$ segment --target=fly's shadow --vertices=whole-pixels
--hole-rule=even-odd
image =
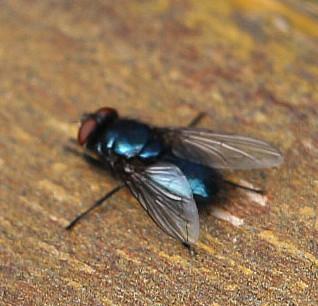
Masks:
[[[224,216],[232,216],[242,218],[252,215],[257,215],[262,214],[268,211],[268,207],[257,204],[258,205],[252,205],[250,198],[262,199],[266,199],[266,192],[262,189],[249,187],[249,186],[239,184],[226,179],[221,173],[217,173],[215,177],[211,178],[214,189],[214,195],[207,200],[196,196],[195,199],[202,222],[209,222],[209,217],[218,215],[224,213]]]

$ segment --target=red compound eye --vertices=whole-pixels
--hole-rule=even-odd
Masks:
[[[117,117],[118,115],[117,111],[113,108],[108,107],[104,107],[99,109],[95,112],[96,115],[104,117]]]
[[[87,141],[89,136],[94,132],[97,126],[97,122],[96,121],[94,118],[88,118],[82,122],[80,129],[79,127],[78,136],[78,142],[80,145],[84,145]]]
[[[82,123],[79,129],[78,134],[78,142],[80,145],[84,145],[88,140],[89,137],[95,132],[98,127],[107,123],[108,122],[110,122],[118,117],[118,114],[116,110],[112,108],[108,107],[104,107],[99,109],[95,112],[93,113],[84,114],[82,118]]]

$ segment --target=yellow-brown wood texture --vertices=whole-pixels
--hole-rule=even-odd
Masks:
[[[0,305],[318,305],[318,223],[317,219],[318,165],[318,1],[240,0],[215,1],[209,0],[118,0],[114,1],[68,0],[1,0],[0,5],[0,258]],[[201,212],[201,233],[196,256],[191,256],[181,244],[163,234],[153,223],[128,191],[122,191],[80,223],[71,233],[63,229],[68,221],[116,184],[113,179],[89,165],[80,157],[64,149],[70,138],[76,137],[78,119],[83,112],[94,110],[102,106],[116,107],[122,115],[139,118],[157,125],[184,125],[201,110],[209,114],[200,126],[220,131],[253,136],[275,144],[284,153],[285,161],[281,168],[271,170],[225,173],[226,177],[267,189],[264,197],[242,191],[230,189],[216,197],[215,204]]]

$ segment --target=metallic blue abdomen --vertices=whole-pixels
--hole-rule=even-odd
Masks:
[[[218,189],[217,181],[219,176],[217,172],[210,168],[175,157],[176,156],[169,155],[163,159],[174,164],[181,170],[186,177],[190,185],[193,194],[196,200],[208,201],[217,193]]]
[[[110,150],[118,155],[129,159],[134,157],[138,157],[142,159],[148,159],[158,157],[163,150],[163,145],[160,139],[156,138],[153,134],[149,126],[133,120],[125,119],[113,122],[112,126],[108,127],[102,136],[102,140],[101,151],[106,154]]]

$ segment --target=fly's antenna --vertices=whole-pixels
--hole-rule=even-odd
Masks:
[[[67,230],[71,230],[77,222],[85,216],[90,212],[101,205],[105,201],[120,190],[127,185],[124,184],[124,183],[120,185],[119,185],[110,191],[106,193],[103,197],[99,199],[90,207],[85,211],[81,213],[74,219],[64,228]]]

